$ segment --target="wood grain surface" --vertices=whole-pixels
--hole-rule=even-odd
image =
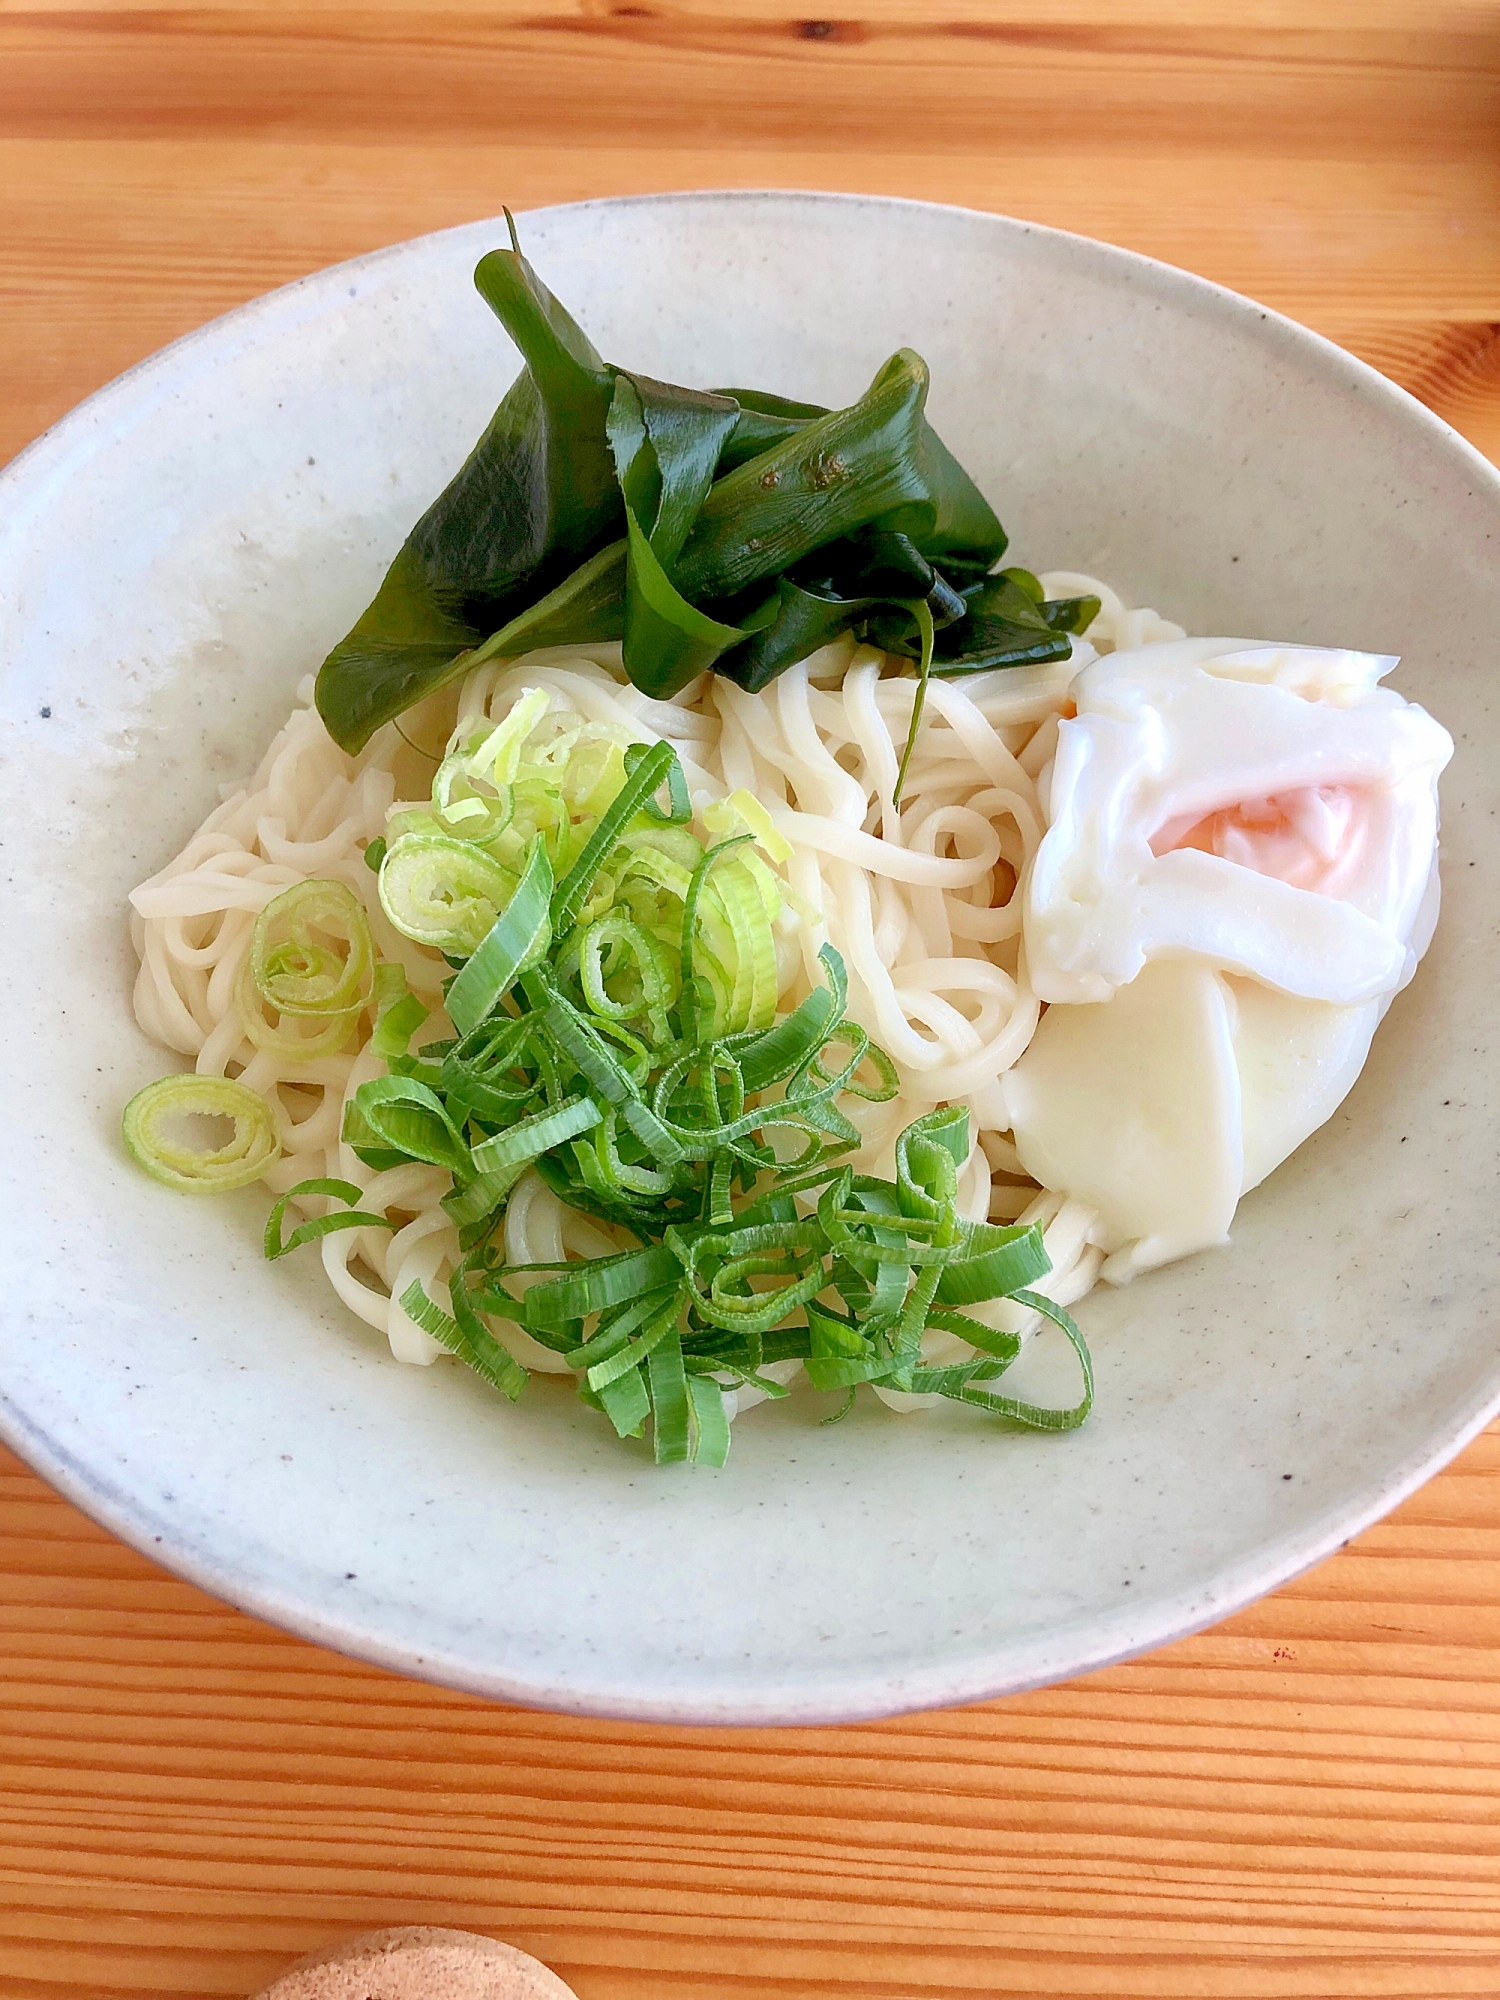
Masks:
[[[1500,1442],[1492,1433],[1391,1519],[1317,1571],[1209,1634],[1073,1685],[987,1707],[834,1731],[695,1732],[583,1722],[498,1708],[351,1664],[225,1609],[111,1540],[11,1459],[0,1462],[0,1990],[7,2000],[132,2000],[247,1995],[297,1954],[365,1927],[415,1920],[484,1929],[537,1953],[592,2000],[971,2000],[975,1995],[1206,2000],[1437,2000],[1500,1991]],[[778,184],[887,191],[1006,210],[1146,250],[1254,294],[1347,343],[1500,455],[1500,6],[1488,0],[880,0],[814,19],[767,0],[664,6],[589,0],[355,8],[0,4],[0,460],[111,375],[217,312],[327,262],[434,227],[547,201],[675,187]]]

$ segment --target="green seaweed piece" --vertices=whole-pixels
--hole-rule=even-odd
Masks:
[[[526,364],[458,474],[416,524],[367,610],[324,662],[317,680],[318,708],[334,739],[351,752],[362,747],[374,730],[464,668],[463,654],[542,600],[622,532],[623,504],[605,429],[614,378],[575,323],[515,248],[490,252],[477,266],[474,282],[520,349]]]

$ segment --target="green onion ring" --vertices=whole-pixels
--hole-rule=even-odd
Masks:
[[[123,1114],[122,1129],[125,1146],[139,1165],[164,1184],[186,1194],[216,1194],[240,1188],[259,1180],[283,1150],[271,1110],[264,1098],[234,1080],[189,1074],[168,1076],[146,1086],[129,1101]],[[178,1116],[228,1117],[235,1124],[232,1138],[221,1147],[205,1150],[171,1136],[167,1122]]]
[[[251,956],[247,953],[235,982],[232,999],[235,1013],[246,1037],[255,1048],[288,1062],[306,1062],[342,1052],[348,1041],[356,1019],[355,1013],[336,1014],[313,1034],[299,1033],[281,1026],[272,1026],[265,1016],[267,1001],[254,980]],[[308,1018],[288,1015],[288,1019]]]
[[[400,837],[388,849],[381,863],[379,882],[380,903],[395,928],[410,939],[455,956],[469,957],[479,946],[510,899],[516,881],[513,875],[474,844],[444,835],[411,832]]]
[[[263,1000],[282,1014],[323,1019],[353,1015],[366,1005],[371,997],[373,946],[364,907],[343,883],[313,878],[293,885],[274,898],[259,913],[253,930],[249,959],[253,981]],[[315,930],[345,941],[347,952],[342,958],[332,946],[315,940]]]

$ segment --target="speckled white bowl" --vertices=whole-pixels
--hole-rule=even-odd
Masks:
[[[758,382],[792,394],[845,402],[900,342],[931,360],[934,418],[997,503],[1024,561],[1093,570],[1194,628],[1401,651],[1399,685],[1450,725],[1460,750],[1444,782],[1446,908],[1436,944],[1342,1113],[1242,1207],[1232,1246],[1088,1302],[1099,1394],[1091,1425],[1069,1439],[1009,1435],[968,1411],[901,1419],[875,1406],[830,1431],[798,1399],[745,1420],[725,1472],[656,1471],[545,1382],[512,1409],[455,1368],[401,1368],[331,1299],[314,1258],[260,1261],[261,1195],[189,1204],[136,1173],[117,1144],[122,1102],[165,1064],[131,1019],[124,898],[254,761],[303,674],[353,619],[412,520],[476,436],[516,363],[469,276],[503,228],[482,223],[384,251],[277,292],[182,341],[85,403],[0,478],[0,722],[4,755],[3,1312],[0,1432],[56,1485],[127,1539],[213,1591],[318,1640],[410,1672],[528,1703],[669,1721],[816,1722],[972,1699],[1051,1680],[1160,1643],[1232,1610],[1335,1548],[1443,1463],[1500,1405],[1496,1336],[1496,639],[1500,632],[1500,478],[1444,425],[1349,356],[1238,297],[1121,251],[974,212],[833,196],[710,194],[562,207],[522,219],[528,252],[605,352],[674,380]]]

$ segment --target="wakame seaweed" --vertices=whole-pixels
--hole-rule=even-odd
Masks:
[[[994,573],[1008,540],[993,510],[927,421],[928,367],[914,351],[898,350],[855,403],[836,411],[754,390],[693,391],[606,363],[523,257],[511,222],[511,244],[480,259],[474,282],[520,350],[525,364],[465,464],[412,530],[367,610],[321,666],[316,704],[332,736],[352,753],[381,725],[478,661],[549,645],[622,640],[626,672],[642,691],[665,699],[710,667],[753,692],[845,630],[944,675],[1065,657],[1098,608],[1095,599],[1045,600],[1035,578],[1020,569]]]

